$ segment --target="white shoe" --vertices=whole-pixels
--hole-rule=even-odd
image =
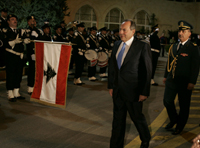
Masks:
[[[7,91],[8,95],[8,99],[14,98],[13,90],[9,90]]]
[[[74,84],[77,85],[82,85],[83,84],[81,80],[80,79],[80,78],[75,79],[77,78],[74,79]]]
[[[28,94],[32,94],[33,90],[33,87],[28,86]]]
[[[88,78],[90,79],[88,80],[92,81],[96,81],[97,80],[96,77],[93,76]]]
[[[14,97],[16,97],[16,98],[21,96],[19,93],[19,88],[15,88],[13,92],[14,93]]]
[[[107,74],[105,73],[103,73],[99,75],[101,76],[99,77],[103,78],[107,78]]]

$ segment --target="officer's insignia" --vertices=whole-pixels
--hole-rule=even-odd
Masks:
[[[114,45],[112,42],[111,44],[112,48]]]
[[[197,46],[197,44],[193,43],[194,46]]]
[[[79,33],[75,32],[75,36],[78,36],[78,34]]]
[[[55,36],[52,38],[57,39],[57,37]]]
[[[56,73],[49,63],[47,61],[47,71],[44,71],[44,76],[46,76],[46,85],[48,83],[50,79],[54,77],[56,74]]]
[[[100,38],[99,36],[99,40],[102,40],[101,36]]]
[[[180,27],[183,27],[184,25],[184,23],[182,21],[180,24]]]
[[[0,39],[0,47],[4,46],[3,45],[3,43]]]
[[[184,57],[188,56],[188,54],[184,53],[179,54]]]
[[[91,46],[88,44],[86,44],[87,48],[89,48]]]
[[[6,33],[7,31],[7,29],[3,28],[3,32]]]

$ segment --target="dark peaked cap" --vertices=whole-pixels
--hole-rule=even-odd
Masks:
[[[108,28],[104,27],[98,30],[102,31],[107,31],[107,29]]]
[[[36,18],[32,15],[27,17],[27,21],[29,21],[31,19],[35,19],[36,21]]]
[[[8,12],[8,9],[7,8],[3,8],[2,10],[1,8],[1,12]]]
[[[94,26],[90,28],[90,31],[96,30],[97,32],[97,30],[96,26]]]
[[[193,26],[187,22],[183,20],[181,20],[178,22],[179,30],[182,30],[191,29],[189,30],[193,29]]]
[[[83,22],[80,23],[75,26],[80,27],[85,27],[85,23]]]
[[[16,17],[14,18],[18,19],[16,15],[12,14],[11,14],[7,16],[7,20],[11,19],[9,18]]]

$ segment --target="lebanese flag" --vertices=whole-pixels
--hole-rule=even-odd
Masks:
[[[37,42],[35,43],[36,65],[36,75],[34,89],[31,97],[31,101],[40,102],[40,103],[50,105],[50,106],[65,107],[66,103],[66,98],[67,78],[68,72],[71,54],[71,46],[56,43],[48,42]]]

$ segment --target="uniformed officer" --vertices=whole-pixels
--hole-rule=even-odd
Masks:
[[[1,23],[0,27],[3,28],[8,28],[7,18],[8,14],[8,9],[7,8],[3,8],[1,11],[1,15],[0,19]]]
[[[154,77],[157,65],[159,55],[161,48],[160,44],[160,40],[157,34],[158,34],[159,30],[158,24],[152,27],[152,32],[150,37],[150,41],[152,56],[152,74],[151,85],[156,86],[158,86],[158,84],[154,82]]]
[[[96,35],[97,33],[97,28],[94,26],[90,28],[90,34],[87,39],[87,45],[86,43],[87,49],[93,50],[97,52],[98,52],[99,45],[98,40]],[[95,81],[97,80],[95,76],[96,72],[96,63],[94,64],[90,64],[88,67],[88,76],[90,81]]]
[[[39,39],[45,41],[52,41],[51,33],[50,26],[49,24],[45,24],[42,26],[43,34]]]
[[[175,130],[171,133],[175,135],[176,135],[182,132],[188,120],[190,104],[192,91],[193,88],[196,83],[199,71],[199,62],[200,58],[197,45],[193,44],[189,39],[191,35],[191,29],[194,27],[185,21],[182,20],[178,22],[179,28],[178,36],[180,41],[180,42],[174,44],[170,47],[168,56],[168,60],[164,77],[163,82],[165,83],[164,104],[167,110],[168,115],[170,120],[170,123],[164,128],[167,130],[171,130],[175,124],[177,124]],[[179,113],[177,113],[174,101],[176,94],[178,94],[178,97],[180,109]]]
[[[77,31],[75,31],[73,41],[72,39],[72,43],[77,44],[73,46],[73,51],[75,62],[75,69],[74,84],[77,85],[82,85],[83,83],[80,78],[82,74],[84,66],[85,56],[84,58],[84,53],[86,49],[86,41],[82,33],[83,33],[85,26],[83,22],[80,23],[76,25],[77,27]]]
[[[100,29],[100,34],[98,34],[97,38],[98,36],[99,46],[100,46],[99,49],[107,53],[108,53],[108,52],[110,48],[110,44],[109,39],[106,35],[107,31],[106,27],[104,27]],[[103,67],[101,67],[100,70],[100,77],[103,78],[107,78],[107,76],[106,72],[107,66]]]
[[[35,43],[33,42],[28,42],[26,45],[27,55],[27,59],[29,63],[28,70],[27,84],[28,86],[28,94],[30,94],[31,95],[33,91],[33,88],[35,80]],[[36,29],[36,20],[35,16],[31,15],[32,16],[28,16],[27,19],[28,28],[26,30],[25,37],[29,39],[30,40],[37,40],[42,37],[41,29],[40,31],[37,27]]]
[[[9,26],[7,30],[5,30],[5,38],[4,42],[6,50],[6,86],[8,93],[8,97],[9,101],[14,102],[18,99],[25,99],[25,98],[21,96],[19,92],[20,84],[22,79],[23,63],[23,58],[24,46],[22,42],[23,32],[21,29],[17,29],[17,16],[11,14],[9,15],[8,15],[7,19]]]
[[[53,37],[53,41],[62,42],[66,42],[67,40],[63,37],[62,32],[62,27],[60,25],[56,25],[55,28],[55,32],[56,32],[54,36]]]

